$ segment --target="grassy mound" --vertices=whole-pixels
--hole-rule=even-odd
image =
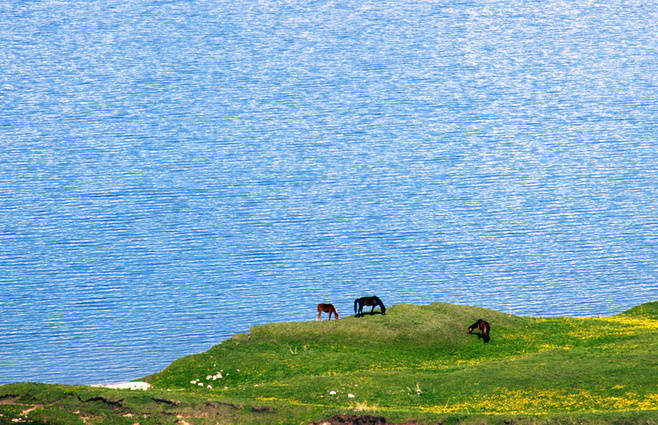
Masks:
[[[437,303],[422,306],[401,304],[391,307],[385,315],[367,315],[361,318],[349,317],[337,321],[278,323],[253,327],[248,334],[239,334],[203,353],[181,358],[159,373],[145,378],[154,388],[144,394],[161,394],[155,398],[174,398],[178,404],[162,405],[173,411],[182,406],[199,412],[194,421],[181,418],[189,423],[307,423],[338,414],[383,416],[396,423],[413,418],[425,423],[504,423],[511,420],[521,423],[658,423],[658,301],[636,307],[616,316],[595,318],[545,318],[521,317],[475,307]],[[466,335],[466,328],[481,317],[491,323],[491,342],[485,343],[475,335]],[[202,411],[204,403],[227,410],[222,415]]]
[[[632,308],[622,313],[623,316],[643,318],[649,319],[658,320],[658,302],[650,302]]]

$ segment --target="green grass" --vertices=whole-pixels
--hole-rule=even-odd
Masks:
[[[303,424],[340,413],[380,415],[398,423],[412,418],[424,423],[510,423],[658,423],[658,302],[640,305],[618,316],[594,318],[543,318],[521,317],[475,307],[437,303],[422,306],[401,304],[389,308],[385,316],[348,317],[338,321],[279,323],[253,327],[248,334],[239,334],[204,353],[180,358],[161,372],[145,378],[154,388],[145,392],[34,384],[13,384],[0,388],[0,425],[16,414],[15,405],[38,406],[26,416],[35,423],[179,423],[200,424],[223,423]],[[487,344],[473,335],[465,335],[466,328],[480,317],[491,323],[491,341]],[[122,399],[118,405],[107,401]]]

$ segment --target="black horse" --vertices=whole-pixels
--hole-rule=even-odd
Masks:
[[[372,306],[370,314],[374,314],[375,307],[380,306],[380,313],[384,315],[386,311],[386,308],[380,298],[376,296],[371,296],[369,297],[363,297],[359,298],[354,301],[354,307],[355,317],[361,317],[364,315],[363,310],[364,306]]]
[[[484,343],[489,342],[490,338],[489,334],[490,330],[490,326],[488,322],[487,322],[482,319],[478,319],[476,322],[471,325],[468,329],[467,334],[471,334],[476,329],[480,331],[480,333],[475,333],[478,337],[478,339],[484,339]]]

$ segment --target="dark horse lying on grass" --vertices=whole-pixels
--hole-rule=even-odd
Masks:
[[[335,320],[338,320],[339,318],[337,311],[333,304],[324,304],[322,303],[317,305],[317,309],[318,313],[317,320],[321,322],[321,316],[323,312],[328,313],[328,320],[332,320],[331,319],[332,312],[335,316]]]
[[[489,342],[490,338],[489,334],[490,330],[490,326],[489,323],[481,319],[479,319],[468,328],[467,334],[471,334],[476,329],[480,331],[480,333],[475,333],[478,337],[484,339],[485,343]]]
[[[355,317],[361,317],[364,315],[363,310],[364,306],[372,306],[370,314],[374,314],[375,307],[380,306],[380,314],[385,314],[386,309],[382,301],[376,296],[369,297],[363,297],[359,298],[354,301],[354,307]]]

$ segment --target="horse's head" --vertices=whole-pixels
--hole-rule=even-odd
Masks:
[[[473,330],[479,328],[479,326],[482,321],[482,319],[480,319],[478,320],[470,326],[468,327],[467,334],[471,334]]]

